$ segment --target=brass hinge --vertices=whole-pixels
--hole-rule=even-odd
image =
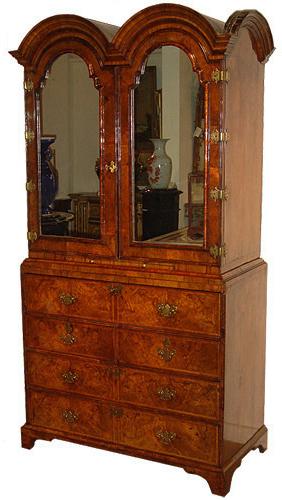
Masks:
[[[28,79],[24,81],[24,90],[27,92],[31,92],[33,90],[34,86],[33,81],[30,79]]]
[[[25,139],[27,143],[29,143],[33,141],[35,137],[35,132],[33,130],[29,129],[28,128],[25,132]]]
[[[229,194],[226,188],[222,189],[218,188],[219,187],[215,187],[210,189],[210,199],[211,199],[215,201],[222,200],[228,200]]]
[[[32,242],[34,242],[37,238],[38,236],[36,231],[31,231],[27,232],[27,239]]]
[[[211,75],[212,81],[214,81],[216,83],[221,82],[225,82],[227,83],[230,79],[230,74],[228,70],[219,70],[217,67],[216,69],[212,71],[212,77]]]
[[[225,257],[226,255],[226,248],[225,243],[223,246],[219,246],[215,245],[210,247],[209,250],[210,255],[215,259],[219,257]]]
[[[34,184],[33,180],[30,180],[26,182],[26,189],[28,192],[32,192],[35,191],[36,187],[35,182]]]
[[[216,144],[220,142],[228,142],[228,141],[230,138],[230,136],[227,130],[220,131],[216,129],[215,129],[211,131],[210,135],[210,139],[211,143]]]

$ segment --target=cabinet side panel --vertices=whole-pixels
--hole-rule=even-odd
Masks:
[[[266,308],[266,263],[262,266],[228,282],[226,286],[226,327],[225,350],[225,392],[224,415],[224,458],[227,459],[252,437],[255,432],[264,424],[264,388],[265,366],[265,330]]]
[[[262,179],[262,160],[263,118],[264,66],[258,62],[247,31],[243,29],[240,33],[237,43],[226,62],[227,67],[230,71],[230,81],[226,84],[225,97],[225,127],[229,134],[229,139],[225,147],[225,156],[224,183],[229,193],[229,199],[223,203],[223,238],[227,251],[226,256],[222,261],[222,272],[228,270],[259,257],[260,251],[261,201]]]

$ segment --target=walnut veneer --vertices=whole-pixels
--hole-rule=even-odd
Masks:
[[[267,432],[263,419],[264,384],[266,265],[260,257],[260,227],[264,64],[273,50],[272,36],[266,20],[256,11],[236,11],[225,24],[178,5],[166,4],[151,7],[136,14],[120,28],[70,15],[53,16],[36,25],[12,54],[25,69],[26,128],[35,132],[27,141],[27,177],[36,187],[28,192],[28,228],[36,236],[29,244],[29,257],[21,264],[27,422],[22,428],[22,446],[31,449],[36,439],[62,439],[183,467],[187,472],[201,475],[207,480],[213,493],[228,494],[233,473],[246,453],[255,448],[266,450]],[[133,241],[133,220],[131,163],[132,113],[129,96],[148,54],[160,45],[175,45],[187,54],[204,90],[205,156],[204,246],[154,244]],[[94,239],[40,235],[38,152],[38,95],[42,78],[52,62],[67,51],[83,58],[100,94],[101,167],[114,160],[118,168],[116,173],[100,168],[100,238]],[[209,193],[215,188],[227,190],[230,197],[212,198]],[[222,250],[219,256],[210,251],[215,247]],[[227,128],[229,136],[226,143],[222,134]],[[231,75],[228,83],[225,78],[226,68]],[[213,140],[216,129],[220,140]]]

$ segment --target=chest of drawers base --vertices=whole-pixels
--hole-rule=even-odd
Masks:
[[[238,333],[238,345],[232,344],[237,335],[233,333],[231,343],[229,331],[238,327],[233,302],[243,310],[248,295],[249,307],[255,311],[264,293],[265,266],[261,266],[220,291],[208,291],[183,289],[142,283],[126,283],[121,276],[115,282],[53,275],[22,273],[27,422],[22,428],[22,447],[32,448],[36,439],[61,439],[182,467],[189,473],[196,473],[207,480],[213,493],[225,496],[229,490],[233,473],[246,453],[255,448],[265,451],[267,431],[262,422],[262,413],[258,402],[257,415],[244,422],[236,417],[241,414],[229,392],[228,387],[236,394],[240,389],[230,370],[240,372],[240,349],[238,360],[232,359],[242,340]],[[249,342],[257,342],[257,349],[262,355],[264,334],[262,326],[263,318],[256,313],[256,319],[246,325],[240,316],[241,331],[248,327]],[[244,378],[244,390],[248,399],[254,384],[262,377],[251,354],[249,354],[250,369],[241,373]]]

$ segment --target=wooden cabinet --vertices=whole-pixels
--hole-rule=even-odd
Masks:
[[[213,493],[227,495],[233,474],[247,452],[255,448],[266,450],[267,430],[264,424],[264,389],[266,266],[260,255],[263,99],[264,64],[274,49],[268,22],[256,11],[236,11],[225,24],[176,4],[155,5],[139,12],[120,28],[72,15],[57,15],[42,21],[29,32],[13,55],[25,68],[25,82],[29,256],[21,266],[26,388],[26,422],[22,428],[22,447],[32,448],[36,439],[63,439],[179,466],[206,479]],[[46,230],[46,220],[53,220],[58,210],[73,214],[68,231]],[[45,151],[44,177],[40,168],[41,143],[52,130],[52,149]],[[56,149],[56,165],[49,164],[54,155]]]
[[[145,240],[178,230],[179,218],[179,195],[182,193],[176,189],[149,189],[144,191],[138,191],[136,194],[136,222],[137,240]]]

